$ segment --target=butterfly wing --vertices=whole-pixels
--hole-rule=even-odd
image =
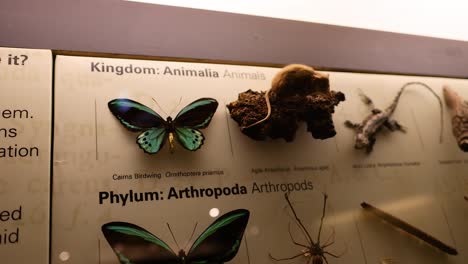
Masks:
[[[239,249],[245,229],[247,225],[249,217],[249,211],[244,209],[239,209],[227,213],[220,217],[205,230],[197,239],[192,246],[187,255],[188,263],[198,263],[221,264],[229,261],[235,257]]]
[[[199,129],[206,128],[209,124],[213,116],[217,109],[218,103],[215,99],[211,98],[200,98],[183,108],[178,114],[174,120],[175,127],[189,127],[195,129]]]
[[[195,151],[202,147],[205,138],[201,132],[195,129],[187,128],[180,128],[176,127],[175,130],[176,137],[178,141],[182,146],[188,150],[193,151]]]
[[[141,149],[142,148],[146,153],[150,154],[154,154],[158,152],[162,147],[166,141],[167,135],[167,131],[165,127],[161,127],[163,128],[151,128],[147,130],[140,134],[137,138],[137,142]]]
[[[196,129],[206,128],[209,124],[218,106],[218,102],[212,98],[201,98],[189,104],[180,111],[174,120],[175,133],[178,141],[185,148],[191,151],[194,151],[198,149],[203,145],[204,139],[203,134]]]
[[[109,109],[126,128],[132,131],[144,131],[137,138],[137,143],[146,153],[153,154],[157,153],[165,143],[167,135],[167,122],[159,115],[154,111],[144,105],[129,99],[114,99],[108,103]]]
[[[166,127],[166,122],[161,116],[151,109],[144,105],[135,101],[128,99],[122,98],[124,99],[115,99],[109,102],[108,106],[113,115],[128,129],[132,131],[140,131],[156,127]]]
[[[152,264],[156,263],[173,264],[180,264],[179,258],[170,248],[166,243],[144,229],[136,225],[123,222],[111,222],[102,226],[102,231],[106,239],[119,259],[121,264]]]

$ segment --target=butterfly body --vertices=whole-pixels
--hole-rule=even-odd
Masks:
[[[129,130],[133,132],[141,132],[137,139],[137,143],[147,154],[155,154],[162,148],[167,139],[169,141],[171,153],[175,146],[175,141],[177,141],[186,149],[192,151],[198,150],[203,144],[205,139],[203,135],[198,129],[206,128],[209,124],[218,106],[218,102],[212,98],[201,98],[191,103],[182,109],[175,118],[169,117],[165,120],[157,113],[148,107],[130,99],[123,98],[119,99],[115,99],[109,102],[108,106],[113,115]]]
[[[178,256],[181,261],[180,263],[183,264],[187,263],[186,262],[187,255],[186,254],[184,250],[182,249],[181,249],[178,254]]]
[[[166,130],[166,132],[173,133],[175,133],[175,128],[174,123],[171,117],[167,117],[165,126]]]
[[[166,131],[168,134],[168,139],[170,148],[170,152],[173,153],[175,148],[175,139],[176,141],[174,134],[176,133],[175,128],[174,122],[173,121],[171,116],[167,117],[165,127]]]
[[[118,257],[121,264],[222,264],[228,262],[234,258],[239,250],[243,235],[249,219],[249,211],[244,209],[238,209],[227,213],[221,216],[200,234],[191,247],[189,251],[185,252],[182,248],[177,254],[163,241],[154,235],[139,226],[130,223],[122,222],[114,222],[108,223],[102,226],[102,232]]]

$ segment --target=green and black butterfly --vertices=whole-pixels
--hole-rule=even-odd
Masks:
[[[204,140],[204,136],[198,129],[206,128],[209,124],[218,106],[218,102],[212,98],[201,98],[189,104],[180,111],[174,120],[168,116],[166,121],[158,114],[147,106],[132,100],[123,98],[124,99],[115,99],[109,102],[108,106],[110,110],[127,129],[134,132],[142,132],[137,138],[137,143],[146,153],[153,154],[157,153],[163,146],[167,137],[169,140],[171,153],[174,148],[174,136],[181,145],[188,150],[193,151],[198,150],[203,144]]]
[[[206,229],[195,241],[187,253],[183,250],[179,251],[177,256],[165,242],[144,229],[136,225],[123,222],[114,222],[108,223],[102,226],[102,231],[106,239],[119,259],[121,264],[220,264],[231,261],[236,255],[240,247],[243,235],[249,219],[249,211],[244,209],[238,209],[229,212],[221,216]]]

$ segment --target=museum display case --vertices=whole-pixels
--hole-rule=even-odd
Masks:
[[[45,3],[28,3],[41,16],[29,17],[20,2],[6,4],[0,11],[0,31],[4,37],[0,41],[0,135],[2,139],[0,147],[0,255],[10,263],[252,263],[465,263],[468,252],[468,182],[466,148],[468,82],[466,77],[468,46],[466,42],[227,13],[119,1],[69,2],[52,0]]]

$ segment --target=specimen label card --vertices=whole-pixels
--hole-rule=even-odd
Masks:
[[[0,255],[3,263],[11,264],[20,263],[48,263],[49,241],[50,154],[51,141],[52,91],[52,56],[51,51],[43,50],[0,48],[0,199]]]
[[[346,251],[338,260],[329,257],[330,263],[364,263],[366,259],[377,259],[388,251],[384,245],[375,246],[373,230],[380,222],[364,217],[359,203],[367,201],[415,225],[451,245],[455,244],[440,201],[441,197],[434,188],[441,179],[439,159],[462,156],[444,126],[444,144],[439,143],[439,105],[437,99],[420,87],[411,87],[402,97],[393,117],[407,128],[407,133],[398,132],[378,134],[372,154],[354,149],[354,131],[344,126],[345,119],[360,123],[372,110],[360,101],[359,93],[364,93],[373,99],[377,108],[384,109],[390,104],[402,85],[414,81],[424,81],[440,95],[443,83],[461,87],[466,81],[435,78],[329,72],[331,90],[345,92],[346,101],[337,106],[333,119],[337,135],[327,140],[314,139],[302,123],[292,143],[281,140],[255,141],[242,134],[236,122],[230,118],[226,105],[238,99],[238,94],[247,90],[262,91],[269,89],[277,68],[174,62],[58,56],[56,61],[55,84],[55,120],[52,247],[52,263],[118,263],[132,257],[118,252],[128,252],[132,246],[123,235],[108,230],[138,226],[159,238],[176,254],[182,249],[187,252],[197,238],[203,239],[204,230],[223,215],[238,209],[250,210],[250,217],[237,254],[229,263],[272,263],[270,253],[279,259],[298,255],[302,249],[291,242],[290,234],[301,243],[307,243],[301,229],[295,224],[283,194],[288,191],[295,207],[315,241],[322,213],[323,191],[329,195],[322,236],[336,242],[327,249],[337,255]],[[205,104],[213,98],[219,103],[208,127],[200,129],[204,138],[203,145],[197,151],[187,151],[177,140],[171,141],[171,136],[157,138],[162,133],[174,133],[170,124],[177,130],[178,118],[191,111],[190,103],[202,98]],[[399,261],[407,263],[440,263],[424,256],[419,242],[410,241],[405,245],[419,253],[399,247],[398,251]],[[121,114],[131,107],[135,112],[136,103],[149,114],[143,119],[134,120],[132,114]],[[147,120],[158,120],[159,115],[166,125],[156,128],[146,125]],[[397,231],[388,244],[403,244]],[[161,147],[156,155],[145,154],[155,149],[154,144]],[[206,117],[207,113],[192,113],[191,118]],[[192,138],[188,144],[195,144],[201,136]],[[156,254],[152,261],[158,263],[162,257]],[[302,256],[294,263],[304,263],[306,256]],[[446,173],[456,172],[456,168],[447,167]]]

